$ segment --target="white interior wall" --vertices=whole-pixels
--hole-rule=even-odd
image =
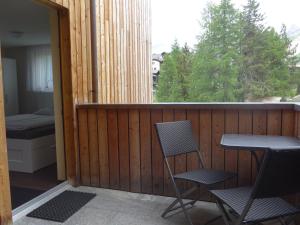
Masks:
[[[17,74],[18,82],[15,88],[18,88],[19,106],[19,113],[22,114],[35,112],[41,108],[49,107],[53,107],[53,93],[43,92],[34,92],[26,90],[26,78],[27,74],[26,59],[26,47],[14,47],[12,48],[5,48],[3,51],[3,57],[16,59],[17,65]]]

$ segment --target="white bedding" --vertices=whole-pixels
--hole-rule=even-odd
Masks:
[[[24,130],[41,127],[51,125],[55,124],[54,123],[54,116],[45,115],[27,114],[20,114],[18,115],[10,116],[6,117],[6,129],[9,130],[13,130],[17,131]]]

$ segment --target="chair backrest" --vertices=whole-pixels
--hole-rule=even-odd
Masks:
[[[186,120],[186,121],[167,122],[163,123],[157,123],[155,124],[162,150],[165,156],[166,157],[178,155],[186,153],[198,151],[198,146],[193,136],[192,129],[191,121]]]
[[[263,162],[261,166],[260,171],[254,186],[253,194],[252,198],[264,198],[277,197],[300,192],[300,149],[295,149],[293,150],[268,150],[265,154]]]

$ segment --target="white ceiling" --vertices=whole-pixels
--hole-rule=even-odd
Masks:
[[[1,45],[5,47],[9,47],[26,46],[33,45],[50,44],[50,30],[49,13],[49,9],[33,2],[32,0],[0,0],[0,35]],[[21,35],[17,34],[21,32]]]

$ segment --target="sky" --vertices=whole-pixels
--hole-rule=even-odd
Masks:
[[[189,46],[193,47],[197,41],[196,37],[201,33],[201,28],[199,24],[204,10],[209,2],[214,3],[219,3],[221,0],[152,0],[152,52],[155,53],[169,52],[172,44],[176,38],[181,46],[186,42]],[[261,11],[265,16],[265,25],[274,27],[279,32],[283,23],[286,25],[288,30],[300,30],[300,0],[259,0]],[[248,0],[232,0],[236,7],[241,8]],[[295,42],[300,43],[300,38]],[[300,47],[298,47],[298,54],[300,51]]]

